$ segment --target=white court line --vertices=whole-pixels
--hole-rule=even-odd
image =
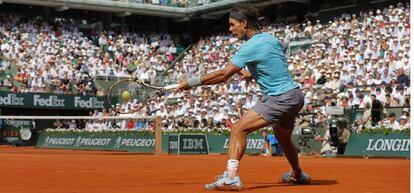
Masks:
[[[4,154],[0,153],[0,157],[1,155],[8,156],[23,157],[27,157],[38,158],[42,158],[42,156],[27,155],[23,154]]]
[[[86,170],[79,170],[81,171],[76,171],[74,172],[81,173],[95,173],[99,171],[92,171],[88,170],[90,171]]]
[[[125,172],[129,173],[131,171],[127,170],[76,170],[73,172],[82,173],[99,173],[114,172],[120,173]],[[147,171],[143,171],[146,172],[151,172],[153,171],[145,170]]]

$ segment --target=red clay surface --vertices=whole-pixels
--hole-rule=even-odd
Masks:
[[[185,156],[167,155],[158,156],[113,152],[55,150],[15,147],[0,147],[0,193],[7,193],[159,193],[188,193],[211,192],[203,190],[203,185],[214,180],[216,175],[220,174],[225,167],[227,158],[223,155],[212,155],[208,156],[198,155]],[[284,157],[271,157],[245,156],[241,163],[241,170],[240,175],[245,186],[243,192],[270,193],[307,193],[311,192],[326,193],[398,193],[409,192],[410,166],[410,161],[405,159],[324,158],[306,157],[301,157],[302,166],[313,178],[312,185],[296,186],[279,183],[279,178],[281,174],[288,170],[288,164]]]

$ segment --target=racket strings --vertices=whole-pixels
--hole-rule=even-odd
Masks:
[[[138,102],[147,102],[147,101],[157,97],[162,93],[162,90],[152,88],[145,85],[139,82],[133,82],[128,85],[128,89],[130,92],[132,96],[136,96],[140,101]]]
[[[112,86],[109,91],[108,99],[109,105],[110,103],[112,109],[119,113],[124,114],[128,114],[132,113],[137,112],[144,108],[150,101],[162,96],[166,90],[158,88],[149,86],[144,83],[140,81],[134,80],[126,80],[117,83]]]

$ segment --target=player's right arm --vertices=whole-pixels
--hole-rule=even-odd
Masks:
[[[200,77],[201,81],[201,85],[211,85],[221,83],[226,81],[232,76],[237,73],[239,73],[242,69],[230,62],[229,61],[227,65],[224,69],[218,70],[214,72],[203,75]],[[181,90],[188,90],[190,87],[188,83],[188,79],[182,79],[179,83],[179,87],[177,87]]]

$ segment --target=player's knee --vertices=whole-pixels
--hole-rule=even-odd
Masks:
[[[248,128],[240,124],[237,124],[232,128],[231,133],[234,134],[247,134],[249,130]]]

